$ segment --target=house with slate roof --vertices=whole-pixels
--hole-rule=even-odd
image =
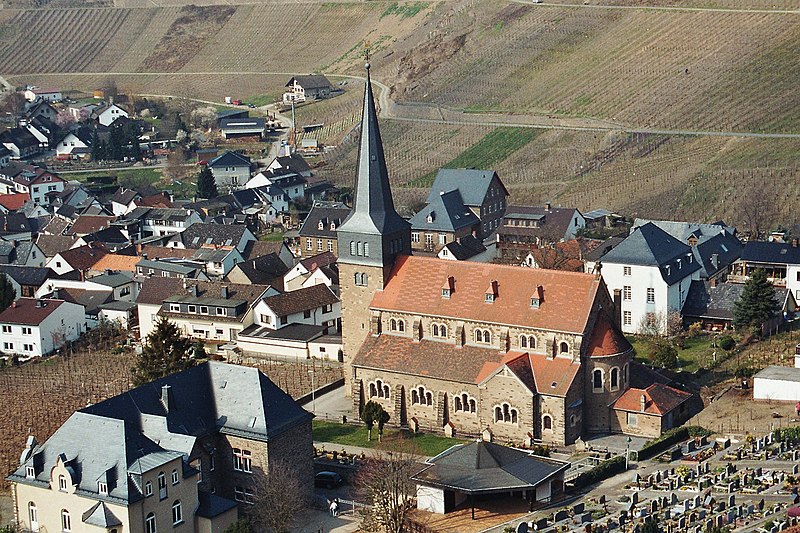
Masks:
[[[411,238],[412,244],[412,249],[438,253],[445,245],[452,243],[466,236],[480,235],[481,221],[475,213],[463,203],[460,190],[454,189],[429,198],[429,203],[409,220],[412,228]]]
[[[369,75],[367,70],[353,211],[338,230],[344,372],[355,415],[367,401],[378,401],[391,416],[390,423],[430,431],[522,443],[544,442],[564,445],[590,433],[611,432],[615,413],[610,406],[631,387],[632,348],[619,329],[619,314],[600,275],[411,256],[411,227],[394,209]],[[479,175],[485,193],[476,196],[505,209],[505,190],[493,173]]]
[[[460,194],[462,203],[469,208],[480,221],[480,225],[477,236],[484,239],[499,227],[506,211],[509,193],[495,171],[489,170],[461,169],[449,169],[443,168],[438,171],[427,200],[428,205],[436,202],[436,198],[443,193],[458,190]]]
[[[221,193],[227,193],[238,189],[244,187],[249,180],[251,175],[251,162],[250,158],[236,152],[226,151],[226,152],[214,158],[207,163],[215,179],[216,186]]]
[[[31,531],[116,531],[146,533],[169,530],[199,533],[224,531],[238,519],[238,505],[253,502],[257,477],[269,473],[269,465],[279,461],[294,468],[302,486],[302,497],[310,499],[313,489],[311,416],[257,369],[211,361],[131,390],[123,394],[78,410],[42,444],[30,435],[14,472],[7,478],[13,486],[15,516],[23,529]]]
[[[0,265],[0,273],[4,274],[11,284],[14,289],[15,295],[21,297],[33,297],[37,291],[49,278],[55,275],[49,268],[39,267],[7,265]]]
[[[486,246],[477,238],[470,234],[448,243],[441,249],[437,255],[438,258],[446,260],[454,260],[461,261],[470,260],[479,256],[481,257],[487,250]]]
[[[0,144],[4,145],[11,153],[11,159],[21,160],[29,158],[41,152],[41,145],[39,140],[25,128],[15,127],[0,133]]]
[[[182,232],[172,237],[167,243],[167,247],[196,249],[204,247],[234,249],[243,252],[249,243],[257,240],[254,234],[244,224],[233,224],[229,225],[219,224],[211,224],[198,222],[191,225]]]
[[[733,283],[745,283],[753,271],[759,269],[766,270],[768,278],[776,288],[785,287],[792,293],[796,301],[800,302],[800,247],[796,238],[790,242],[771,242],[751,241],[747,242],[742,250],[740,259],[733,264],[731,275],[727,278]]]
[[[293,102],[300,103],[310,100],[326,98],[332,95],[335,90],[330,81],[323,75],[296,75],[291,78],[285,86],[288,90],[283,93],[283,104],[288,105]]]
[[[689,244],[678,240],[652,222],[632,229],[627,237],[602,257],[600,272],[608,287],[613,292],[616,301],[619,292],[620,309],[622,316],[622,330],[627,333],[637,333],[644,325],[648,325],[666,334],[668,314],[680,313],[686,301],[691,282],[699,279],[702,268]]]
[[[509,206],[497,231],[498,256],[504,260],[523,261],[529,252],[536,248],[574,239],[580,230],[586,227],[586,220],[579,210],[572,208],[553,207],[548,203],[543,206]]]
[[[307,258],[325,252],[332,252],[335,256],[339,254],[336,230],[350,213],[350,208],[339,202],[316,202],[311,209],[299,230],[298,242],[294,250],[297,257]]]

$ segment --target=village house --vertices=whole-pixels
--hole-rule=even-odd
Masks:
[[[32,357],[41,357],[61,348],[64,344],[78,339],[86,330],[83,307],[63,300],[55,299],[42,299],[23,297],[17,299],[4,311],[0,314],[0,330],[2,334],[2,352],[3,356],[18,355],[25,359]]]
[[[686,301],[691,282],[700,279],[701,264],[695,260],[694,252],[689,245],[676,239],[651,222],[631,230],[630,235],[602,257],[600,264],[602,276],[610,290],[621,293],[622,330],[627,333],[636,333],[647,328],[666,334],[669,314],[680,313]]]
[[[36,102],[30,103],[24,113],[26,118],[32,121],[40,117],[52,122],[56,120],[58,112],[47,100],[40,100]]]
[[[7,130],[0,133],[0,144],[4,145],[11,153],[11,160],[21,160],[28,159],[42,152],[40,140],[24,128],[16,127]]]
[[[10,193],[0,195],[0,210],[4,213],[13,212],[19,210],[26,202],[30,201],[30,195],[27,193]]]
[[[331,288],[333,292],[338,294],[339,278],[339,272],[337,264],[337,257],[331,252],[324,252],[317,255],[308,257],[300,260],[284,275],[282,284],[285,291],[290,291],[319,284],[324,284]]]
[[[309,178],[312,174],[311,168],[302,156],[298,154],[289,154],[275,157],[266,168],[275,175],[286,174],[296,174],[304,178]]]
[[[183,279],[198,279],[204,281],[209,281],[210,279],[205,273],[201,264],[195,263],[190,260],[175,259],[171,258],[159,259],[142,259],[137,262],[136,267],[137,277],[142,280],[148,277],[171,277]]]
[[[61,102],[63,98],[62,92],[56,88],[50,88],[28,87],[23,93],[24,98],[29,102],[34,103],[42,101],[47,102],[55,102],[53,103]]]
[[[323,75],[296,75],[291,78],[285,86],[288,90],[282,94],[283,103],[287,105],[293,103],[301,103],[308,100],[323,99],[331,96],[334,91],[334,88],[329,80]]]
[[[153,236],[167,237],[182,232],[193,224],[202,222],[200,215],[192,209],[168,208],[158,208],[138,207],[111,225],[123,228],[125,233],[136,240]]]
[[[93,140],[93,133],[91,129],[85,126],[81,126],[71,130],[57,143],[56,150],[56,156],[60,158],[86,158],[91,157]]]
[[[257,369],[211,361],[131,390],[125,393],[77,411],[42,445],[29,436],[18,467],[7,479],[12,483],[14,521],[27,531],[58,531],[97,530],[153,533],[168,530],[197,533],[220,532],[235,524],[239,505],[254,504],[258,475],[269,475],[270,464],[285,463],[297,473],[303,501],[311,498],[313,487],[311,416]]]
[[[339,252],[337,243],[336,230],[350,212],[350,208],[340,202],[319,202],[314,204],[299,230],[299,244],[295,249],[295,255],[305,258],[328,251],[337,256]]]
[[[249,180],[251,175],[251,162],[250,158],[236,152],[226,151],[226,152],[214,158],[207,163],[214,177],[217,188],[222,193],[233,191],[245,186]]]
[[[497,248],[499,257],[504,260],[520,262],[524,260],[529,252],[538,247],[547,246],[563,241],[567,241],[575,238],[580,230],[586,227],[586,220],[578,209],[553,207],[548,203],[543,206],[509,206],[497,231]]]
[[[191,225],[182,232],[174,236],[167,242],[167,246],[173,248],[183,248],[196,249],[205,247],[235,249],[242,253],[246,248],[248,243],[257,240],[256,236],[245,225],[239,224],[226,225],[220,224],[211,224],[198,222]]]
[[[463,205],[469,208],[480,221],[480,225],[476,236],[483,239],[495,231],[500,225],[506,210],[509,193],[495,171],[487,170],[463,169],[449,169],[443,168],[438,171],[432,187],[427,198],[427,204],[433,204],[442,193],[458,190],[460,194]]]
[[[800,247],[796,238],[789,242],[772,242],[750,241],[746,243],[741,252],[741,257],[733,264],[728,280],[734,283],[745,283],[753,271],[759,269],[765,270],[768,278],[776,288],[785,287],[791,292],[796,301],[800,302]]]
[[[480,234],[481,221],[469,208],[464,205],[459,189],[454,189],[429,198],[429,203],[410,219],[412,231],[412,249],[438,253],[446,244],[455,242],[463,237],[476,235]]]
[[[100,124],[104,126],[109,126],[117,120],[121,118],[128,118],[129,116],[127,111],[116,104],[104,102],[92,108],[90,118],[97,121]]]
[[[283,283],[283,277],[289,271],[289,267],[284,263],[276,253],[273,253],[238,263],[227,273],[225,280],[234,283],[247,283],[282,287]]]
[[[85,245],[60,252],[47,262],[46,266],[52,270],[55,274],[60,275],[75,271],[79,273],[81,279],[86,279],[89,272],[108,252],[100,248],[95,247],[91,245]]]
[[[273,253],[277,255],[288,267],[293,266],[295,262],[295,258],[288,246],[284,241],[250,241],[247,245],[243,253],[244,260],[251,260],[260,257],[266,256]]]
[[[472,235],[466,235],[447,244],[438,252],[437,257],[444,260],[455,260],[460,261],[490,259],[486,256],[487,248],[480,240]]]
[[[46,258],[41,250],[34,242],[30,241],[6,240],[4,238],[0,240],[0,265],[12,265],[22,267],[43,267],[46,262]]]
[[[0,169],[1,169],[9,165],[11,161],[13,155],[12,151],[7,148],[4,144],[0,144]]]
[[[620,331],[618,309],[601,277],[595,275],[411,256],[411,227],[394,209],[369,76],[367,72],[353,211],[338,229],[344,371],[355,415],[368,400],[379,402],[390,415],[390,423],[418,429],[523,443],[546,442],[564,446],[587,434],[611,432],[616,413],[611,405],[631,387],[633,374],[648,374],[635,365],[632,348]],[[505,209],[505,190],[493,174],[480,176],[484,189],[498,192],[477,195]]]

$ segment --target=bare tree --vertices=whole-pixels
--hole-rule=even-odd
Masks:
[[[776,199],[771,189],[759,181],[748,186],[740,196],[736,214],[738,219],[746,225],[751,240],[755,240],[766,236],[769,226],[774,223],[778,216]]]
[[[415,486],[410,478],[416,472],[415,461],[411,454],[404,452],[387,452],[367,459],[358,473],[356,484],[359,489],[361,499],[368,505],[361,510],[361,527],[367,531],[383,531],[387,533],[401,533],[415,495]]]
[[[308,497],[298,475],[297,468],[288,463],[281,461],[271,461],[267,473],[261,472],[254,475],[253,505],[246,510],[255,525],[273,533],[285,533],[297,514],[307,507]]]
[[[186,162],[186,157],[184,148],[180,145],[175,147],[174,151],[167,157],[167,163],[164,171],[171,179],[179,179],[183,173],[183,166]]]

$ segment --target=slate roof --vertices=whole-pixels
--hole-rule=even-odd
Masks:
[[[507,325],[520,325],[533,328],[582,334],[586,328],[592,306],[603,282],[590,274],[538,269],[527,269],[514,266],[456,261],[444,261],[439,259],[410,256],[399,256],[383,290],[375,293],[370,308],[446,317]],[[493,280],[498,282],[498,294],[495,303],[485,303],[485,295]],[[543,288],[545,298],[537,309],[532,308],[530,300],[540,284]],[[449,299],[442,297],[441,289],[451,275],[454,279],[454,289]]]
[[[613,236],[598,244],[598,246],[584,254],[583,259],[588,262],[595,262],[601,260],[604,256],[625,239],[625,237],[619,236]]]
[[[69,229],[65,230],[65,235],[84,235],[96,232],[107,227],[117,217],[110,216],[80,215],[75,221]]]
[[[0,323],[7,324],[38,325],[55,311],[59,307],[64,303],[64,300],[50,299],[46,300],[23,297],[17,299],[15,302],[0,314]],[[37,308],[37,302],[42,302]]]
[[[800,263],[800,246],[796,246],[791,243],[785,243],[754,241],[750,241],[745,244],[741,254],[741,259],[748,262],[752,262],[799,265]]]
[[[40,233],[35,241],[37,245],[47,257],[53,257],[59,253],[69,249],[77,238],[69,236],[44,234]]]
[[[480,224],[480,220],[469,208],[465,206],[459,190],[455,189],[430,197],[427,205],[410,219],[412,230],[419,231],[433,231],[454,232],[466,227],[476,226]]]
[[[728,283],[718,283],[714,288],[708,281],[698,280],[693,280],[690,285],[682,311],[682,315],[689,317],[706,318],[712,318],[732,321],[735,302],[739,300],[744,289],[744,284]],[[784,309],[789,293],[788,289],[784,287],[775,287],[775,296],[779,309]]]
[[[198,491],[199,506],[196,514],[201,517],[208,518],[213,518],[222,514],[234,508],[239,504],[236,501],[227,499],[205,491]]]
[[[48,279],[54,275],[53,271],[49,268],[41,267],[30,267],[11,265],[0,265],[0,272],[11,278],[20,285],[27,286],[34,286],[39,287],[43,285]]]
[[[220,306],[226,305],[232,307],[241,303],[247,304],[239,308],[239,314],[235,317],[208,316],[213,320],[227,319],[241,321],[250,307],[266,292],[269,287],[261,285],[240,284],[194,280],[187,284],[187,288],[183,288],[184,280],[179,278],[153,277],[144,280],[137,298],[136,304],[161,305],[165,302],[176,302],[195,303],[199,305]],[[222,298],[222,287],[228,287],[228,298]],[[191,291],[193,286],[197,286],[197,296],[193,295]],[[198,315],[189,315],[198,319]]]
[[[248,327],[239,333],[239,337],[243,336],[257,338],[283,340],[309,342],[322,336],[324,328],[320,325],[303,324],[295,323],[283,327],[277,330],[268,328],[255,324]]]
[[[486,197],[489,188],[493,180],[497,175],[495,171],[491,170],[461,169],[451,169],[443,168],[438,170],[436,177],[426,201],[431,204],[440,193],[459,189],[464,205],[472,207],[482,205]]]
[[[180,239],[183,244],[186,248],[200,248],[205,245],[236,247],[245,234],[248,229],[246,225],[238,224],[224,225],[220,224],[194,223],[187,228],[182,232],[176,235],[173,239]]]
[[[693,394],[659,383],[655,383],[644,389],[630,388],[612,404],[612,409],[633,412],[642,412],[659,416],[663,416],[676,408],[682,403],[692,398]],[[645,397],[645,407],[644,412],[641,408],[641,396]]]
[[[18,213],[0,213],[0,235],[4,234],[27,233],[31,231],[30,223],[27,217],[22,213],[16,212]]]
[[[273,253],[279,254],[285,245],[282,241],[249,241],[247,244],[243,253],[242,254],[245,260],[251,260],[255,258],[266,256]]]
[[[277,163],[284,169],[297,174],[301,175],[305,173],[309,173],[311,170],[310,166],[300,154],[293,154],[289,156],[280,156],[276,158]]]
[[[91,525],[103,528],[109,528],[123,524],[113,513],[104,502],[101,501],[82,514],[82,522]]]
[[[198,266],[191,266],[187,265],[182,262],[159,260],[154,260],[142,259],[136,263],[136,267],[141,267],[146,270],[149,269],[178,273],[188,277],[194,277],[194,274],[202,267]]]
[[[221,433],[265,442],[300,424],[308,423],[312,417],[257,369],[211,361],[155,381],[75,412],[45,443],[36,447],[31,457],[8,478],[13,482],[46,486],[52,468],[62,453],[76,473],[78,489],[98,500],[127,503],[138,501],[143,497],[133,480],[149,468],[189,453],[196,439]],[[103,477],[110,479],[108,496],[97,495],[97,480]],[[161,400],[162,388],[169,384],[173,402],[168,411]],[[26,465],[37,464],[36,480],[25,479]],[[206,512],[212,514],[221,507],[221,502],[206,502]],[[195,473],[184,464],[184,471]]]
[[[636,265],[658,267],[662,277],[667,284],[671,285],[699,270],[701,266],[694,258],[694,254],[688,245],[676,239],[652,223],[647,223],[642,226],[632,230],[629,236],[610,251],[603,258],[602,262],[627,265]],[[677,259],[681,260],[679,269]]]
[[[140,254],[143,258],[146,255],[148,259],[153,260],[168,258],[189,259],[194,255],[195,251],[194,249],[169,247],[150,245],[144,245]]]
[[[245,166],[249,168],[251,163],[250,158],[241,154],[227,150],[226,152],[214,158],[207,163],[211,167],[238,167]]]
[[[470,234],[460,238],[458,241],[452,241],[445,245],[445,247],[448,251],[448,253],[460,261],[467,260],[486,251],[487,249],[484,245],[481,240]]]
[[[738,259],[742,251],[743,245],[735,233],[735,229],[722,223],[704,224],[670,221],[653,221],[642,219],[634,219],[633,228],[638,227],[651,222],[680,241],[688,244],[690,239],[696,240],[696,245],[691,247],[696,260],[702,266],[700,274],[701,278],[708,278],[720,271],[726,271],[733,262]]]
[[[294,76],[287,82],[286,87],[292,86],[294,81],[298,83],[305,90],[332,87],[331,83],[326,76],[317,74],[318,75],[298,75]]]
[[[64,251],[59,254],[62,259],[76,270],[86,270],[91,268],[105,256],[108,252],[102,249],[97,248],[93,246],[86,245]]]
[[[561,208],[541,206],[507,206],[503,222],[497,229],[498,235],[520,235],[536,237],[548,242],[557,242],[565,238],[570,224],[580,213],[576,208]],[[508,220],[522,220],[538,220],[538,227],[508,225]]]
[[[299,236],[319,237],[331,239],[337,239],[337,234],[336,229],[341,225],[343,220],[349,215],[351,210],[343,204],[335,204],[329,205],[322,203],[316,203],[310,210],[299,231]],[[319,229],[320,222],[322,222],[322,229]],[[333,223],[333,229],[330,228]]]
[[[19,148],[22,149],[39,146],[39,140],[31,133],[27,129],[15,127],[0,133],[0,142],[13,144]]]
[[[132,282],[133,280],[133,276],[132,272],[121,271],[110,271],[97,276],[92,277],[87,280],[89,281],[113,288],[120,287]]]
[[[286,316],[308,310],[312,310],[327,305],[333,305],[339,301],[335,294],[325,284],[319,284],[313,286],[265,298],[264,300],[268,307],[279,316]]]
[[[275,253],[260,257],[239,263],[234,268],[239,270],[246,276],[250,283],[266,285],[280,285],[280,280],[290,269]]]
[[[103,291],[79,289],[71,288],[59,288],[54,290],[57,294],[58,298],[84,306],[86,314],[94,315],[98,314],[99,306],[110,301],[113,295],[111,291]]]
[[[489,493],[528,489],[549,481],[554,476],[569,469],[569,463],[534,455],[530,452],[485,441],[479,441],[466,444],[459,444],[426,461],[427,467],[410,478],[421,484],[453,490],[464,493]]]
[[[112,202],[127,206],[137,198],[141,196],[137,191],[130,189],[119,187],[109,201]]]

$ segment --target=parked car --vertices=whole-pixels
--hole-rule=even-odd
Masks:
[[[343,479],[338,473],[330,471],[321,471],[315,475],[315,486],[329,489],[333,489],[343,484]]]

